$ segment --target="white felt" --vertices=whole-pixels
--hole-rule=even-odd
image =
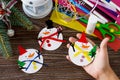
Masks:
[[[43,45],[42,48],[46,50],[55,50],[59,48],[61,46],[62,42],[54,41],[56,40],[46,39]],[[56,31],[57,33],[57,28],[55,28],[47,29],[46,27],[44,28],[43,28],[40,32],[38,36],[38,38],[42,37],[46,37],[50,35],[55,33]],[[54,38],[58,39],[63,40],[63,36],[61,32],[58,37],[58,35],[51,36],[53,37],[51,38]],[[48,34],[47,35],[43,34],[45,32],[51,32]],[[42,42],[39,40],[39,42],[38,40],[39,44],[40,46]],[[49,43],[45,42],[48,40],[49,40]],[[52,45],[49,47],[48,44]]]
[[[79,51],[74,47],[75,51],[74,53],[73,49],[71,45],[68,52],[69,54],[70,60],[75,64],[79,66],[85,66],[89,64],[93,61],[94,57],[92,59],[90,55],[91,61],[88,61],[84,55],[83,54],[85,53],[80,53],[78,56],[74,57],[74,54]],[[82,45],[82,44],[86,45],[86,43],[82,43],[77,41],[74,43],[79,46],[82,50],[87,51],[89,51],[90,52],[93,47],[91,43],[90,44],[88,41],[87,46],[91,46],[90,47],[86,49],[84,48],[83,50]],[[82,59],[83,62],[81,62]],[[84,58],[83,59],[83,57],[84,57]]]
[[[32,60],[37,56],[38,56],[38,53],[35,51],[39,51],[35,49],[27,49],[26,48],[27,52],[21,55],[20,55],[18,60],[21,61],[28,60]],[[41,69],[43,65],[38,63],[35,63],[35,65],[37,68],[38,69],[34,69],[34,66],[32,62],[30,66],[27,70],[23,69],[22,70],[23,72],[28,73],[35,73]],[[34,60],[37,61],[41,63],[43,63],[43,57],[44,56],[40,55],[40,60],[39,57],[38,57]],[[30,61],[24,63],[26,64],[22,67],[27,67],[30,63]],[[31,53],[35,53],[33,57],[29,58],[28,57],[29,54],[33,54]]]

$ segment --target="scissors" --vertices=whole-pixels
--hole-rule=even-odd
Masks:
[[[112,22],[104,24],[103,24],[99,22],[98,21],[96,25],[96,29],[98,29],[101,33],[104,39],[107,35],[108,36],[112,39],[109,40],[109,42],[113,42],[115,40],[116,36],[116,35],[120,35],[120,25],[117,24]],[[80,22],[81,21],[87,24],[88,22],[88,20],[83,18],[80,18]]]

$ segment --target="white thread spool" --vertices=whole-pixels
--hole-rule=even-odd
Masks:
[[[27,15],[32,18],[37,19],[46,17],[51,11],[53,6],[53,4],[52,0],[21,0],[23,4],[22,5],[23,9],[26,14]]]

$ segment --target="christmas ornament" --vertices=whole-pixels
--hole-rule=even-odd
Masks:
[[[30,17],[37,19],[42,18],[48,15],[52,9],[53,5],[52,0],[33,0],[35,1],[31,0],[20,0],[24,3],[22,4],[24,12]]]
[[[34,73],[38,71],[42,68],[43,64],[43,58],[41,54],[38,50],[34,49],[25,49],[21,46],[18,47],[19,51],[20,55],[19,54],[18,63],[19,67],[23,72],[31,74],[32,73]]]
[[[11,11],[10,10],[13,6],[13,5],[17,3],[17,1],[15,0],[11,0],[6,6],[6,3],[2,0],[1,0],[0,13],[0,21],[1,19],[4,23],[5,21],[5,23],[8,27],[8,31],[7,32],[8,36],[12,37],[13,35],[14,37],[14,31],[15,30],[11,29],[11,23],[9,19],[8,20],[8,16],[10,16]]]
[[[91,43],[86,40],[86,38],[85,33],[82,33],[82,35],[80,39],[74,43],[72,43],[70,47],[68,52],[70,57],[70,60],[75,64],[79,66],[85,66],[91,63],[94,59],[96,51],[96,46],[93,46],[95,45]]]
[[[46,27],[41,30],[38,36],[39,41],[38,39],[38,41],[40,46],[40,50],[42,48],[46,50],[55,50],[61,46],[62,42],[65,42],[65,40],[63,40],[63,36],[61,32],[62,30],[62,28],[61,27],[57,28],[54,28],[53,26],[53,22],[51,20],[47,20],[49,21],[46,21]]]

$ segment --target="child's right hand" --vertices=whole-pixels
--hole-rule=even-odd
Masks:
[[[99,80],[119,80],[112,70],[110,66],[108,57],[107,44],[109,40],[109,38],[105,38],[105,40],[104,38],[100,45],[100,48],[97,49],[96,54],[94,61],[90,64],[86,66],[83,67],[85,71],[96,79]],[[71,38],[70,36],[69,41],[73,43],[73,42],[77,41],[77,39],[72,37]],[[78,33],[77,36],[77,38],[80,38],[81,36],[82,35]],[[70,60],[69,56],[67,54],[66,58],[69,60]],[[113,76],[110,74],[114,74],[113,77],[114,78],[111,77],[110,79],[110,75]],[[67,47],[68,49],[70,46],[70,44],[68,44]],[[104,76],[106,77],[103,77]],[[102,77],[104,78],[101,78]]]

